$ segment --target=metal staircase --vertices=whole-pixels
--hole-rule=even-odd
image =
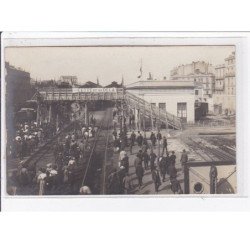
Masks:
[[[163,110],[158,107],[152,105],[148,102],[137,96],[127,91],[125,91],[124,96],[125,101],[128,107],[132,108],[133,109],[138,109],[143,116],[148,117],[152,119],[155,119],[172,127],[175,129],[182,130],[182,125],[180,120],[178,117]]]

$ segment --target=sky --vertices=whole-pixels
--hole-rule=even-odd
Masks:
[[[34,80],[46,80],[53,79],[58,80],[61,75],[74,75],[78,77],[78,82],[83,83],[90,81],[96,82],[98,77],[100,84],[104,86],[109,84],[113,81],[120,83],[123,75],[125,85],[131,83],[138,81],[138,77],[140,74],[140,67],[142,62],[143,79],[147,78],[150,71],[154,79],[162,80],[165,75],[168,79],[170,75],[170,70],[181,64],[186,64],[199,60],[208,62],[214,65],[223,64],[225,58],[229,56],[235,50],[235,46],[165,46],[163,47],[14,47],[5,48],[5,61],[18,68],[19,67],[26,71],[30,72],[31,76]]]

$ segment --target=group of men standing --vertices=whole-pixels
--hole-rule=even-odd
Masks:
[[[145,131],[143,134],[139,131],[136,135],[135,131],[132,131],[128,143],[130,153],[130,157],[129,157],[125,151],[126,147],[122,147],[118,152],[120,152],[119,161],[119,168],[110,175],[110,181],[112,188],[112,193],[120,194],[122,193],[126,194],[134,192],[134,179],[129,171],[130,164],[129,163],[129,158],[134,154],[136,154],[133,164],[135,169],[135,173],[138,184],[139,191],[143,186],[143,179],[146,173],[150,171],[152,180],[154,184],[156,194],[160,191],[159,188],[166,179],[166,175],[170,176],[169,177],[172,192],[175,194],[182,194],[183,192],[181,187],[180,182],[177,178],[176,159],[176,155],[174,151],[168,152],[168,141],[166,136],[162,136],[161,132],[159,130],[157,133],[151,132],[150,136],[147,139]],[[180,160],[183,171],[185,165],[188,160],[188,155],[184,148]],[[113,185],[112,187],[112,178],[116,179],[117,186]],[[137,144],[137,152],[135,152],[134,148]],[[158,150],[158,155],[154,152]],[[115,191],[116,187],[119,191]]]

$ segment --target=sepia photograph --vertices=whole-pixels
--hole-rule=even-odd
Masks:
[[[149,196],[231,195],[237,194],[236,135],[236,126],[237,50],[235,44],[217,45],[210,44],[202,45],[172,45],[156,46],[104,46],[5,46],[4,51],[4,69],[6,145],[5,169],[6,175],[5,185],[7,196],[99,196],[103,195],[118,196]]]

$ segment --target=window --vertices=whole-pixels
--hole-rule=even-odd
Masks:
[[[199,94],[199,90],[195,90],[195,95],[198,95]]]
[[[153,107],[156,107],[156,103],[151,103],[152,108]]]
[[[177,103],[177,117],[178,117],[184,122],[188,121],[187,120],[187,103],[181,102],[182,103]]]
[[[159,109],[166,111],[166,103],[159,103]]]

